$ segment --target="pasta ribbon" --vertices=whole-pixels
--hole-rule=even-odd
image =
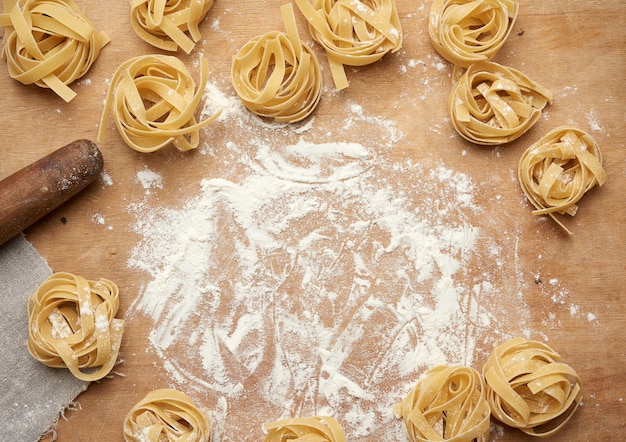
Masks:
[[[86,381],[94,381],[105,377],[115,365],[119,351],[124,328],[124,320],[114,318],[119,308],[119,294],[117,285],[110,280],[89,281],[80,276],[69,273],[55,273],[45,280],[29,298],[28,303],[29,330],[28,349],[33,357],[48,367],[68,368],[76,378]],[[86,368],[98,368],[94,370],[81,371]]]
[[[119,133],[130,148],[143,153],[156,151],[171,143],[180,151],[186,151],[197,148],[199,144],[199,131],[220,116],[221,110],[203,121],[197,122],[195,115],[208,79],[208,63],[201,57],[201,72],[200,83],[197,89],[194,81],[184,64],[177,57],[164,55],[145,55],[132,58],[121,64],[114,74],[107,95],[98,133],[98,142],[104,143],[108,117],[111,113]]]
[[[132,26],[137,35],[146,42],[160,49],[171,51],[177,51],[179,47],[188,54],[192,51],[195,45],[201,38],[199,25],[213,5],[214,0],[130,0]]]
[[[548,215],[570,234],[572,234],[554,214],[575,216],[578,208],[577,204],[587,191],[597,185],[602,186],[606,181],[607,177],[602,164],[603,160],[601,151],[592,136],[582,130],[572,126],[561,126],[551,131],[527,149],[520,158],[518,165],[518,178],[523,192],[536,209],[532,213],[536,215]]]
[[[35,84],[40,87],[51,89],[66,102],[71,101],[77,94],[67,85],[84,76],[98,57],[101,50],[110,40],[105,33],[97,30],[93,24],[79,9],[73,0],[4,0],[4,13],[0,13],[0,27],[5,27],[4,42],[0,56],[6,59],[10,77],[25,85]]]
[[[394,0],[314,0],[313,5],[307,0],[296,0],[296,4],[309,23],[309,29],[313,38],[325,49],[336,89],[341,90],[349,86],[343,65],[362,66],[376,62],[389,52],[395,52],[401,48],[403,39],[402,29]]]
[[[253,38],[246,43],[233,58],[231,70],[231,81],[236,92],[246,107],[256,115],[273,119],[277,122],[296,122],[305,118],[313,112],[320,100],[322,88],[322,75],[318,60],[312,49],[301,43],[291,3],[287,3],[280,8],[287,32],[273,31]]]
[[[427,371],[426,376],[418,382],[415,387],[402,402],[393,407],[395,414],[404,420],[408,437],[411,442],[443,441],[466,442],[488,442],[490,433],[490,410],[485,395],[485,391],[480,374],[471,367],[455,366],[437,366]]]
[[[269,423],[263,425],[265,436],[263,442],[284,442],[288,441],[299,442],[345,442],[346,438],[343,430],[340,424],[334,418],[327,416],[311,416],[313,417],[293,418],[288,418]]]
[[[525,433],[534,436],[547,436],[552,435],[562,428],[575,412],[582,399],[581,380],[574,370],[562,360],[561,356],[546,344],[521,338],[516,338],[496,347],[488,359],[483,368],[487,397],[493,416],[505,424],[519,429]]]
[[[172,389],[159,389],[151,392],[135,405],[126,416],[123,424],[124,438],[126,442],[142,442],[146,441],[161,442],[177,441],[200,442],[209,442],[211,438],[211,429],[208,417],[197,407],[189,396],[179,391]]]
[[[482,145],[498,145],[510,142],[518,138],[530,129],[538,120],[544,107],[553,100],[552,92],[541,86],[516,69],[488,61],[483,61],[469,66],[454,84],[448,98],[448,111],[455,130],[466,140]]]
[[[511,32],[519,11],[519,5],[518,0],[434,0],[430,8],[429,33],[430,39],[434,47],[441,56],[456,66],[467,67],[474,63],[491,59],[501,48]]]

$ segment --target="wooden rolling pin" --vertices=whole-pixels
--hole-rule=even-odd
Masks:
[[[95,180],[102,170],[103,166],[103,158],[96,144],[90,140],[80,139],[68,144],[6,178],[0,182],[0,246],[8,240],[71,198]]]

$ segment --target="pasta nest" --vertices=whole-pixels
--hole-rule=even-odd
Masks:
[[[457,66],[466,67],[474,63],[490,59],[500,50],[511,32],[519,11],[519,2],[515,0],[434,0],[431,6],[429,24],[428,28],[430,39],[434,47],[442,57]]]
[[[538,120],[544,107],[553,100],[552,92],[538,84],[516,69],[488,61],[484,61],[469,66],[454,84],[448,99],[448,111],[455,130],[466,140],[482,145],[498,145],[510,142],[518,138],[530,129]]]
[[[199,25],[206,16],[213,4],[213,0],[130,0],[131,12],[131,24],[138,36],[151,45],[167,51],[177,51],[180,46],[186,54],[190,53],[201,38]]]
[[[29,337],[27,343],[28,349],[32,356],[46,366],[62,368],[67,367],[76,378],[86,381],[92,381],[100,379],[107,375],[115,364],[120,347],[124,326],[124,320],[114,318],[119,308],[119,294],[117,285],[110,280],[89,281],[79,276],[68,273],[55,273],[42,283],[28,299]],[[94,370],[80,370],[98,368]]]
[[[118,131],[128,146],[139,152],[153,152],[171,143],[180,151],[186,151],[197,148],[199,144],[199,131],[217,118],[221,110],[203,121],[197,122],[195,115],[208,80],[208,63],[201,57],[201,68],[200,81],[197,87],[186,66],[177,57],[157,54],[140,56],[128,60],[119,66],[112,78],[101,120],[98,138],[98,142],[104,142],[107,118],[111,114]]]
[[[362,66],[376,62],[389,52],[395,52],[401,48],[403,39],[402,29],[394,0],[315,0],[313,4],[306,0],[296,0],[297,5],[309,23],[309,30],[313,38],[325,49],[336,88],[340,90],[346,88],[348,84],[343,65]]]
[[[403,401],[393,407],[395,414],[404,420],[408,437],[411,442],[442,441],[465,441],[488,442],[490,433],[490,410],[485,394],[485,390],[479,373],[471,367],[455,366],[437,366],[427,371],[426,376],[420,380]]]
[[[561,356],[546,344],[521,338],[516,338],[496,347],[488,359],[483,368],[487,397],[493,416],[502,422],[512,427],[518,428],[525,433],[534,436],[549,436],[560,430],[576,411],[582,399],[581,380],[574,370],[562,360]]]
[[[135,405],[126,415],[123,425],[124,438],[126,442],[161,441],[176,441],[207,442],[211,441],[211,429],[209,420],[205,413],[199,409],[188,395],[173,389],[159,389],[151,392]]]
[[[254,114],[272,119],[277,122],[290,123],[299,121],[310,115],[315,109],[320,101],[322,88],[322,75],[318,60],[314,52],[300,41],[291,4],[286,4],[281,9],[287,32],[273,31],[253,38],[246,43],[233,58],[231,70],[231,81],[236,92],[246,107]]]
[[[547,214],[569,233],[572,233],[556,218],[555,214],[574,216],[577,212],[579,200],[592,188],[597,185],[602,186],[606,181],[607,177],[602,164],[603,160],[601,151],[593,137],[584,131],[572,126],[561,126],[549,132],[525,151],[518,162],[518,178],[523,192],[535,208],[532,214],[539,215]]]
[[[67,85],[84,76],[98,57],[101,50],[110,40],[103,32],[97,30],[93,24],[79,9],[73,0],[4,0],[5,12],[0,15],[0,26],[5,27],[4,42],[1,54],[2,58],[6,58],[9,75],[14,79],[25,85],[34,84],[43,88],[50,88],[66,102],[70,101],[77,95]]]
[[[340,424],[334,418],[327,416],[312,416],[314,417],[292,418],[284,419],[269,423],[264,424],[263,428],[265,435],[263,442],[269,442],[297,441],[324,442],[345,442],[346,438],[343,430]]]

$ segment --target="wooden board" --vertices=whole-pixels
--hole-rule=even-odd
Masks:
[[[257,156],[256,136],[261,133],[270,151],[306,138],[314,143],[357,142],[375,156],[374,167],[392,165],[380,179],[411,192],[397,195],[424,209],[432,195],[424,193],[430,170],[450,171],[452,176],[469,178],[473,186],[471,194],[477,209],[450,219],[481,229],[481,247],[495,246],[497,254],[477,250],[454,280],[466,295],[486,281],[494,288],[493,298],[478,299],[479,304],[497,301],[501,315],[475,335],[473,350],[459,349],[460,357],[479,369],[495,340],[522,334],[548,342],[574,367],[584,381],[584,403],[556,440],[607,440],[625,432],[624,365],[626,262],[623,255],[626,226],[624,132],[626,53],[622,31],[626,13],[622,0],[545,2],[523,2],[515,29],[495,60],[515,67],[555,93],[555,101],[536,125],[518,141],[496,148],[475,147],[455,135],[447,117],[446,100],[451,80],[451,67],[436,55],[427,36],[429,2],[397,1],[404,34],[403,48],[372,66],[346,69],[351,87],[341,92],[334,91],[325,56],[314,44],[324,72],[324,95],[314,117],[299,131],[243,125],[235,117],[214,123],[202,135],[201,149],[183,154],[169,147],[149,155],[130,150],[111,126],[102,145],[107,180],[98,182],[26,231],[26,235],[55,271],[69,271],[94,279],[105,277],[116,281],[121,291],[120,317],[128,315],[118,374],[94,384],[78,398],[79,409],[66,412],[56,429],[60,441],[122,440],[122,422],[130,407],[152,389],[171,386],[185,390],[211,410],[217,440],[260,440],[262,423],[280,417],[281,406],[260,409],[264,378],[253,371],[244,381],[248,402],[234,399],[233,393],[199,388],[191,382],[178,384],[148,338],[155,326],[150,316],[132,309],[153,278],[150,274],[128,264],[134,248],[143,241],[143,233],[136,229],[139,213],[130,209],[137,203],[144,208],[181,210],[187,201],[198,196],[201,180],[225,178],[242,184],[250,170],[243,162]],[[136,36],[130,26],[128,5],[124,2],[77,2],[88,17],[112,39],[84,79],[72,86],[79,95],[67,105],[48,90],[24,86],[0,74],[1,106],[0,179],[76,138],[96,138],[104,98],[115,67],[132,56],[156,52]],[[549,130],[563,124],[575,124],[595,136],[604,154],[608,182],[586,195],[575,218],[566,220],[574,234],[570,237],[552,222],[535,218],[516,181],[517,161],[525,148]],[[211,81],[225,96],[234,97],[229,78],[231,57],[248,39],[263,32],[283,29],[279,1],[237,3],[217,1],[202,26],[203,40],[189,56],[180,55],[197,79],[197,59],[202,53],[211,67]],[[346,425],[349,440],[392,440],[402,423],[391,419],[392,430],[373,423],[369,430]],[[375,391],[389,391],[387,396],[370,398],[370,402],[394,403],[409,387],[390,376]],[[347,394],[331,411],[344,418],[351,406],[358,411],[359,395]],[[498,426],[491,439],[505,441],[526,440],[519,431]],[[148,169],[162,178],[162,187],[145,188],[137,175]],[[372,345],[361,348],[363,362],[385,350]],[[297,13],[301,37],[311,43],[303,18]],[[300,413],[316,413],[315,405],[302,399]],[[295,281],[290,281],[290,298],[304,297]],[[339,302],[349,302],[339,286],[347,281],[336,280]],[[346,125],[349,114],[360,115],[360,124]],[[437,204],[459,204],[437,193]],[[434,189],[440,193],[452,187],[442,181]],[[229,249],[222,249],[221,262],[230,262]],[[216,409],[225,397],[230,406],[227,411]],[[514,316],[515,309],[524,317],[523,322]],[[240,163],[233,157],[245,151]],[[510,317],[510,328],[501,326]]]

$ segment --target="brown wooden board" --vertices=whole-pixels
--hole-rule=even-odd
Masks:
[[[55,271],[74,272],[90,279],[107,278],[119,284],[121,296],[120,316],[127,320],[119,364],[111,376],[92,385],[77,400],[81,407],[65,412],[56,429],[59,441],[122,440],[122,423],[131,406],[154,388],[172,387],[184,390],[211,412],[217,440],[261,440],[261,423],[279,418],[281,414],[305,415],[324,410],[344,419],[348,440],[390,440],[403,429],[400,419],[374,420],[367,429],[355,415],[402,399],[426,366],[405,377],[370,375],[365,395],[338,388],[330,409],[322,392],[286,390],[279,397],[293,402],[267,406],[267,387],[279,350],[267,350],[269,342],[282,342],[272,333],[247,334],[230,353],[222,347],[222,356],[236,358],[243,345],[266,349],[252,369],[249,361],[230,361],[239,371],[222,374],[244,386],[239,395],[210,388],[215,373],[205,371],[177,344],[160,357],[149,338],[156,326],[150,315],[135,308],[154,276],[130,263],[135,249],[146,241],[138,222],[166,208],[183,213],[186,204],[201,194],[201,180],[228,180],[241,187],[250,174],[264,176],[260,157],[305,140],[310,144],[357,143],[368,151],[370,168],[361,171],[380,192],[390,189],[390,208],[401,199],[434,229],[437,209],[442,211],[441,225],[477,228],[480,233],[469,258],[446,251],[464,265],[452,278],[457,290],[492,319],[475,324],[470,304],[449,325],[452,334],[467,333],[466,346],[454,349],[455,359],[480,369],[494,343],[515,335],[548,342],[576,370],[584,382],[584,403],[566,427],[551,440],[610,440],[625,432],[624,339],[626,269],[624,242],[626,230],[624,104],[626,100],[626,47],[623,40],[626,5],[622,0],[522,2],[516,26],[495,61],[517,68],[554,93],[554,101],[534,127],[520,139],[502,147],[480,147],[464,141],[452,129],[446,107],[453,68],[435,53],[427,33],[429,2],[396,1],[404,33],[403,49],[370,66],[346,69],[350,87],[340,92],[334,90],[325,54],[311,40],[303,16],[295,9],[301,36],[317,53],[325,76],[322,100],[313,117],[294,128],[269,128],[240,115],[216,121],[201,133],[201,147],[183,154],[170,146],[149,155],[129,150],[111,123],[102,149],[105,176],[30,228],[24,233]],[[130,26],[128,2],[77,2],[83,11],[111,40],[87,75],[71,87],[79,95],[67,104],[48,90],[21,84],[9,78],[4,59],[0,64],[0,180],[75,139],[95,139],[109,82],[117,66],[132,56],[160,52],[139,39]],[[517,163],[523,151],[546,132],[562,124],[574,124],[594,135],[602,150],[608,182],[584,196],[577,216],[565,221],[574,234],[569,236],[550,220],[534,217],[517,181]],[[328,277],[324,289],[337,291],[330,302],[313,305],[303,277],[292,276],[274,293],[283,296],[277,302],[293,304],[292,314],[303,316],[303,330],[316,323],[312,318],[338,323],[336,339],[347,339],[361,310],[348,308],[356,279],[369,280],[372,322],[364,331],[388,334],[397,319],[385,294],[413,290],[415,299],[433,293],[437,272],[421,286],[415,274],[406,285],[401,274],[388,288],[375,280],[393,260],[364,263],[370,274],[354,267]],[[210,84],[227,97],[235,97],[230,81],[231,56],[251,37],[283,27],[280,9],[283,1],[231,2],[217,0],[201,27],[203,38],[190,55],[178,54],[198,79],[198,59],[202,54],[210,65]],[[253,236],[243,231],[232,213],[219,212],[222,235],[215,240],[220,248],[213,264],[223,269],[221,308],[196,311],[197,329],[202,331],[208,315],[227,315],[232,301],[227,282],[239,282],[234,241]],[[298,238],[294,230],[329,235],[329,249],[371,247],[366,256],[375,257],[376,246],[391,246],[382,216],[364,234],[370,242],[357,243],[353,232],[327,231],[323,222],[314,216],[288,230],[276,229],[276,242],[283,245]],[[357,340],[340,372],[364,386],[360,373],[389,348],[378,346],[377,334]],[[363,206],[349,208],[347,196],[329,195],[329,207],[350,221]],[[530,439],[517,430],[496,426],[491,440],[506,441]],[[454,179],[467,179],[472,187],[467,190],[475,209],[464,208],[458,197],[463,185]],[[168,368],[168,363],[185,364],[193,376],[181,383]],[[326,174],[350,170],[345,156],[324,164]],[[279,276],[290,264],[288,250],[282,248],[273,260]],[[425,331],[407,343],[407,353],[424,341]],[[308,342],[310,354],[321,360],[320,342]],[[142,171],[155,174],[160,182],[141,182]],[[325,375],[320,371],[310,380],[318,386]],[[358,192],[374,192],[359,181]],[[235,323],[221,344],[238,331]],[[433,364],[432,356],[415,364]],[[298,180],[292,175],[285,180],[290,185]],[[282,213],[278,209],[254,215]]]

